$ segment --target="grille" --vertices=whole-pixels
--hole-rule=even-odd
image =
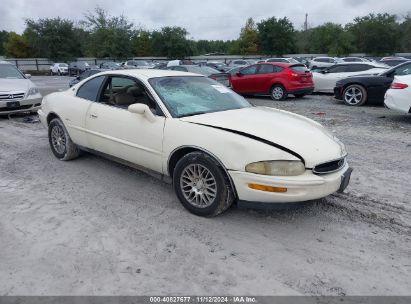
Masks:
[[[0,100],[19,100],[24,98],[25,93],[24,92],[22,93],[6,94],[0,94]]]
[[[8,108],[0,108],[0,112],[12,111],[19,110],[29,109],[34,106],[31,104],[27,105],[23,105],[18,107]],[[37,106],[41,104],[39,104],[34,105]]]
[[[331,173],[337,171],[343,167],[345,163],[345,158],[341,158],[336,160],[320,164],[314,167],[313,172],[316,174],[324,174]]]

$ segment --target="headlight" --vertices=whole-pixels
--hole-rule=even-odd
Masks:
[[[39,89],[36,87],[31,87],[29,90],[28,95],[34,95],[39,93]]]
[[[246,166],[245,170],[247,172],[264,175],[279,176],[295,176],[303,174],[305,172],[305,168],[304,164],[300,161],[294,161],[278,160],[276,161],[266,161],[251,163]]]

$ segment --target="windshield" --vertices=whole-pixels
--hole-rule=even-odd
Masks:
[[[145,61],[135,61],[136,64],[140,66],[148,66],[149,64]]]
[[[21,72],[15,67],[12,65],[7,64],[4,64],[0,65],[0,78],[9,79],[25,79],[25,78]]]
[[[200,74],[207,76],[218,73],[220,73],[221,72],[213,68],[205,66],[191,66],[186,69],[190,72]]]
[[[67,67],[69,66],[65,63],[59,63],[58,66],[63,67]]]
[[[162,100],[173,117],[182,117],[215,112],[251,107],[251,106],[245,99],[224,86],[206,77],[190,76],[175,76],[171,77],[167,77],[153,78],[148,81]]]

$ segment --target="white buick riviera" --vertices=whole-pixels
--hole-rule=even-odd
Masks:
[[[266,107],[254,107],[243,98],[224,86],[204,76],[185,72],[154,70],[124,70],[99,73],[83,81],[66,91],[54,93],[44,97],[39,114],[41,121],[48,129],[49,142],[53,153],[59,160],[70,160],[79,156],[80,150],[92,151],[140,169],[173,183],[176,194],[185,208],[197,215],[212,216],[223,212],[235,201],[243,206],[273,206],[277,203],[299,202],[321,198],[347,187],[352,169],[348,166],[344,145],[321,125],[307,118],[288,112]]]

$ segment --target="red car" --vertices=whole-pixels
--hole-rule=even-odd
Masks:
[[[311,72],[302,64],[278,63],[270,63],[260,63],[248,66],[241,69],[235,74],[230,77],[231,86],[234,91],[241,94],[258,94],[265,95],[269,94],[273,100],[283,100],[287,98],[288,94],[293,94],[294,96],[299,98],[312,93],[314,88],[314,85]]]

